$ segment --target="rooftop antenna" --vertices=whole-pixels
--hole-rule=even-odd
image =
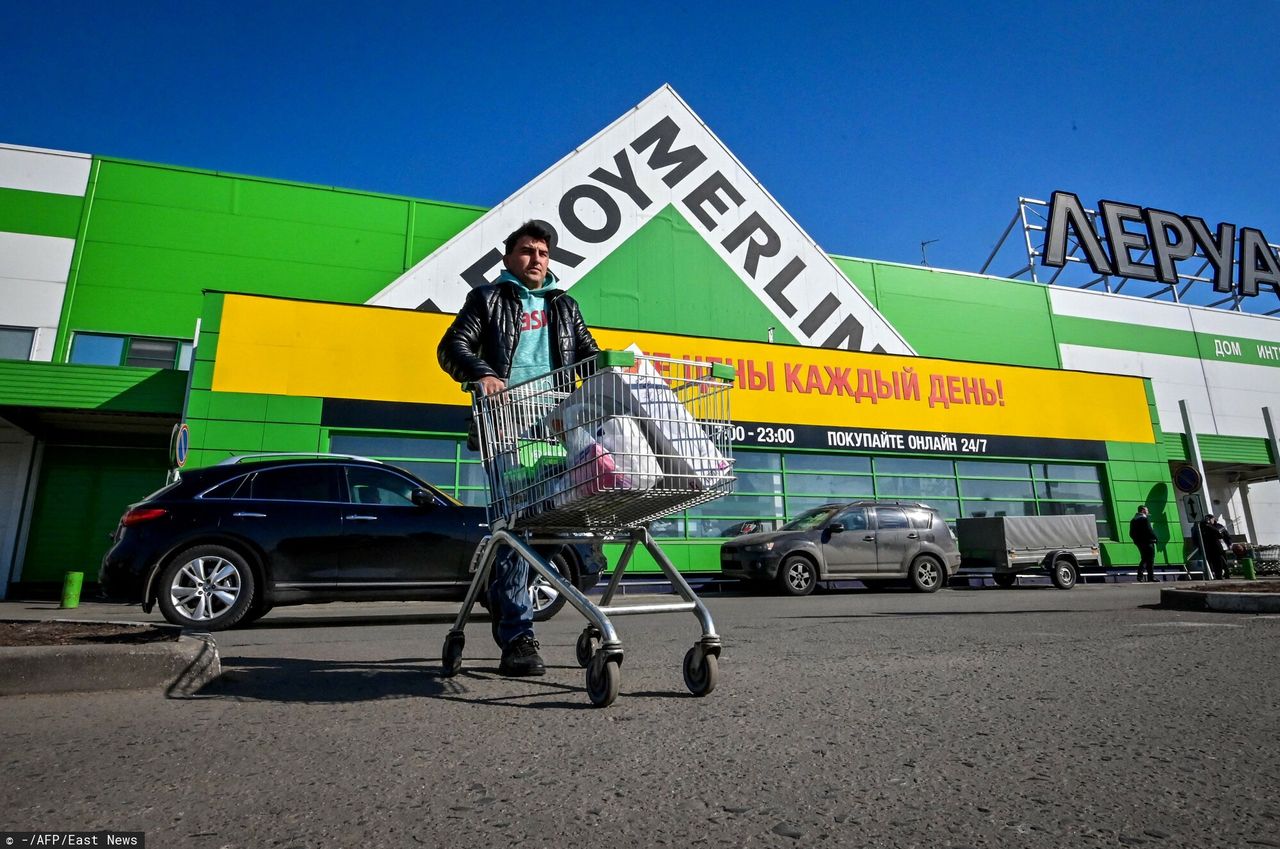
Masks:
[[[926,251],[927,245],[937,242],[940,239],[932,239],[920,242],[921,253],[922,257],[922,265],[928,266]]]

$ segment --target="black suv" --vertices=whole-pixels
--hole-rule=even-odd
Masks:
[[[177,480],[128,508],[120,520],[98,576],[104,593],[140,604],[147,613],[157,603],[168,622],[204,630],[220,630],[255,621],[277,605],[352,600],[462,599],[471,580],[470,562],[488,529],[485,508],[464,505],[402,469],[373,460],[343,456],[259,455],[233,458],[220,465],[183,472]],[[583,590],[596,584],[606,561],[597,541],[540,546],[536,549]],[[535,620],[551,618],[566,601],[538,577],[531,584]]]

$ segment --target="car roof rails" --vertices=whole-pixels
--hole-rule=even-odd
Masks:
[[[301,459],[337,459],[354,460],[378,464],[383,464],[379,460],[358,455],[318,452],[263,452],[257,453],[231,456],[219,462],[218,466],[235,465],[249,460],[294,458]]]

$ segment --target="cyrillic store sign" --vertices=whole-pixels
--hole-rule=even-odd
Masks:
[[[1101,232],[1096,232],[1077,194],[1056,190],[1052,195],[1042,265],[1062,268],[1067,262],[1068,240],[1073,236],[1088,264],[1097,274],[1173,284],[1179,281],[1178,264],[1199,254],[1213,268],[1213,287],[1220,292],[1256,297],[1260,286],[1269,285],[1280,295],[1280,264],[1260,229],[1221,222],[1212,231],[1202,218],[1101,199],[1096,219],[1101,222]],[[1150,262],[1137,261],[1143,254],[1150,256]]]

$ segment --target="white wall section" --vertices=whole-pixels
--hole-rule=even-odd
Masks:
[[[31,358],[38,361],[51,361],[75,244],[75,239],[23,233],[0,232],[0,319],[0,325],[35,328],[36,340]],[[83,197],[86,191],[93,158],[84,154],[0,144],[0,188]]]
[[[85,195],[92,160],[91,156],[84,154],[0,144],[0,187],[28,191],[79,196]]]

